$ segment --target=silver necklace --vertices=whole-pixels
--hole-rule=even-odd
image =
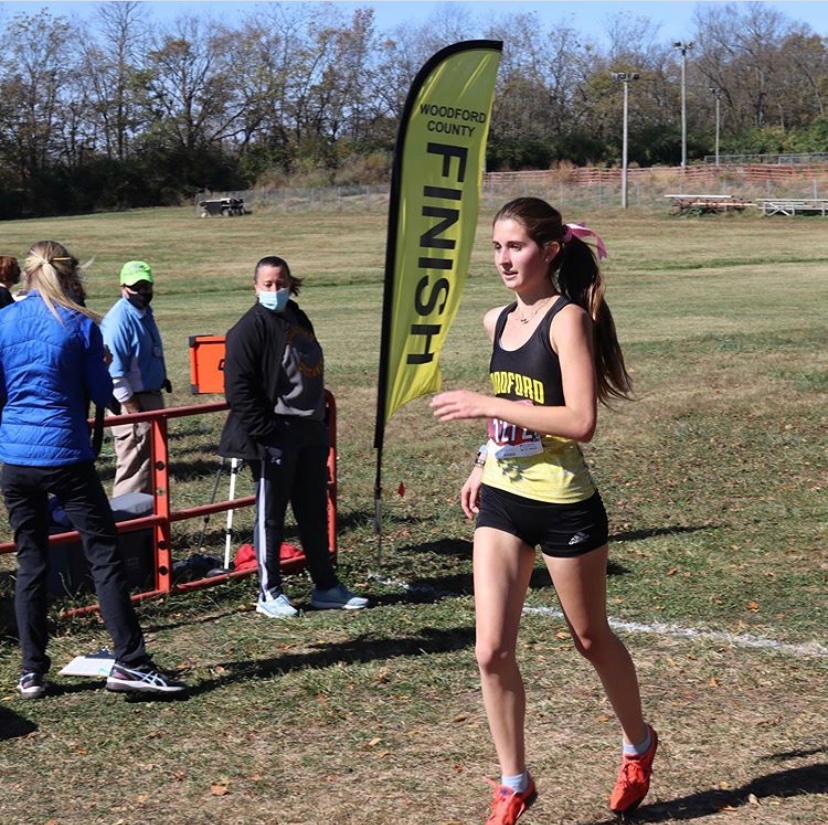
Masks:
[[[526,324],[533,319],[542,308],[548,304],[551,298],[543,299],[529,316],[523,317],[518,314],[518,321],[522,324]]]

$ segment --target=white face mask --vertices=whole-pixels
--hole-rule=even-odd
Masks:
[[[276,312],[282,312],[286,306],[290,296],[290,288],[285,288],[272,292],[260,292],[258,295],[258,301],[263,307]]]

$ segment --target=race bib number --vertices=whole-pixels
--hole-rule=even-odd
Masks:
[[[487,425],[488,429],[489,441],[487,446],[489,453],[494,455],[498,459],[518,458],[537,455],[543,452],[543,443],[540,435],[532,431],[498,419],[490,419]]]

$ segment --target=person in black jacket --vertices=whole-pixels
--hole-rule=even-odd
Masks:
[[[224,457],[245,459],[250,465],[256,485],[256,518],[254,540],[260,578],[257,612],[271,618],[293,618],[299,613],[282,590],[280,558],[287,504],[292,506],[313,587],[310,606],[319,609],[359,609],[367,606],[368,600],[353,594],[339,582],[333,567],[327,529],[327,461],[329,450],[322,350],[309,319],[290,296],[298,296],[303,279],[293,277],[285,259],[267,255],[256,264],[253,277],[257,301],[227,333],[224,372],[225,394],[230,410],[220,439],[219,454]]]

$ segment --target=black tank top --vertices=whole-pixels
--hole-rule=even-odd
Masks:
[[[536,405],[547,406],[564,406],[564,400],[560,362],[550,343],[550,329],[553,318],[572,301],[560,295],[544,316],[529,340],[516,350],[505,350],[499,345],[509,314],[516,309],[516,301],[503,309],[496,322],[493,351],[490,361],[490,379],[496,396],[512,400],[529,399]]]

